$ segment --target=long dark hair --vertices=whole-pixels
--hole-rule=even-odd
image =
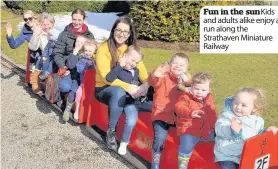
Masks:
[[[116,64],[118,60],[117,53],[117,49],[116,42],[114,38],[114,35],[115,29],[120,22],[124,23],[130,26],[130,35],[126,42],[126,43],[128,46],[133,45],[135,45],[136,47],[137,43],[135,29],[131,19],[129,16],[122,16],[117,19],[113,25],[108,41],[108,45],[109,51],[112,57],[112,66],[116,65]]]

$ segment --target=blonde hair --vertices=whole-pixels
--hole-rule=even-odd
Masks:
[[[209,86],[211,87],[211,86],[213,82],[212,83],[212,78],[210,74],[206,72],[200,72],[196,74],[195,74],[192,79],[192,84],[203,84],[207,82],[209,82]]]
[[[140,48],[136,45],[130,45],[126,50],[124,53],[127,54],[132,51],[136,51],[141,57],[142,60],[143,58],[143,54]]]
[[[54,27],[55,21],[55,20],[53,16],[48,13],[44,12],[40,15],[40,20],[42,21],[46,19],[48,19],[53,25]]]
[[[29,14],[30,15],[33,17],[36,15],[33,11],[29,10],[25,10],[27,11],[24,11],[23,15]]]
[[[266,103],[266,100],[265,93],[262,89],[250,88],[241,88],[243,89],[238,90],[236,94],[236,95],[243,92],[249,93],[250,95],[254,96],[254,108],[257,110],[253,114],[260,115],[263,113],[264,107]]]
[[[83,46],[83,49],[85,45],[88,46],[95,46],[96,50],[98,48],[98,44],[95,40],[87,39]]]
[[[172,63],[175,58],[181,58],[186,59],[188,65],[189,61],[189,58],[186,54],[182,53],[178,53],[174,54],[171,58],[170,63]]]

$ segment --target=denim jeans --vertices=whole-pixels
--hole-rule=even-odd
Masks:
[[[165,139],[166,141],[168,131],[171,125],[166,122],[158,120],[154,120],[152,124],[153,124],[154,135],[153,148],[152,146],[153,152],[153,154],[159,154],[163,151],[164,145]]]
[[[210,139],[205,139],[193,136],[194,135],[185,134],[181,135],[180,138],[179,155],[178,159],[179,161],[179,169],[186,169],[190,158],[194,148],[197,143],[201,141],[205,142],[209,142],[214,140],[214,136],[210,133]]]
[[[42,69],[43,62],[42,57],[43,56],[39,56],[36,58],[35,69],[40,70]]]
[[[126,104],[126,93],[124,89],[120,87],[116,86],[107,86],[103,87],[96,87],[95,90],[95,96],[97,100],[107,105],[108,105],[109,121],[109,129],[114,130],[115,130],[118,121],[122,112],[124,111],[125,115],[125,125],[122,137],[122,141],[125,142],[129,142],[130,137],[133,129],[136,124],[138,117],[138,112],[141,111],[148,111],[152,105],[152,101],[150,101],[138,104]]]
[[[35,66],[35,69],[40,70],[42,70],[42,72],[46,77],[49,73],[53,72],[53,60],[50,60],[50,57],[46,57],[46,59],[44,62],[42,58],[44,57],[40,56],[38,57],[37,58]]]
[[[75,98],[75,94],[79,86],[76,80],[72,80],[71,77],[70,73],[69,75],[68,75],[64,77],[60,80],[60,91],[64,93],[69,93],[69,94],[68,98],[70,102],[73,102]]]
[[[118,122],[120,116],[124,109],[126,102],[126,93],[124,89],[120,87],[116,86],[105,86],[103,87],[96,87],[95,90],[95,96],[97,100],[107,105],[108,107],[109,122],[108,124],[109,129],[114,130],[115,130],[117,122]]]
[[[49,73],[53,72],[53,60],[50,60],[50,57],[47,57],[45,61],[43,62],[42,71],[45,76],[48,76]]]
[[[238,169],[239,167],[240,166],[236,163],[231,161],[219,161],[218,163],[220,164],[220,168],[223,169]]]
[[[138,117],[138,112],[143,111],[147,111],[151,112],[150,106],[151,108],[152,106],[152,101],[146,101],[148,102],[144,102],[135,104],[129,104],[125,105],[124,109],[125,117],[125,124],[121,141],[124,142],[128,143],[130,139],[130,137],[134,127],[135,127]]]

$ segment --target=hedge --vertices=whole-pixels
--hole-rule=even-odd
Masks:
[[[47,12],[51,13],[60,12],[72,12],[75,8],[80,8],[86,11],[97,12],[103,12],[103,11],[105,7],[108,2],[107,0],[102,0],[104,1],[4,1],[4,2],[8,8],[12,9],[13,12],[17,14],[22,14],[26,10],[31,10],[37,13]]]
[[[137,1],[132,5],[130,15],[132,16],[137,31],[137,35],[139,39],[147,40],[173,42],[195,42],[199,41],[199,17],[200,9],[204,6],[211,5],[215,6],[220,5],[269,5],[265,2],[261,1],[194,1],[147,1],[149,2],[141,1]]]

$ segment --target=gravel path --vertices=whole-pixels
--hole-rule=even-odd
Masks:
[[[51,107],[41,99],[37,97],[28,90],[24,86],[17,75],[9,76],[11,72],[2,68],[1,79],[1,168],[6,169],[109,169],[121,169],[134,168],[115,153],[108,150],[104,145],[89,134],[85,129],[84,125],[76,125],[67,123],[63,124],[61,117],[61,113],[52,111]]]

